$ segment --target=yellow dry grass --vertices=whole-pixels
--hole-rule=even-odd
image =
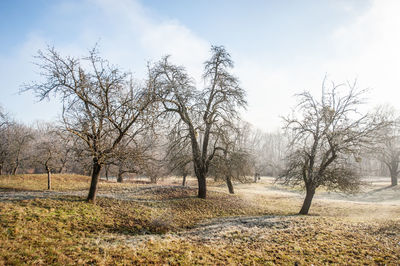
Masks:
[[[196,189],[169,186],[165,180],[162,186],[129,184],[101,183],[98,202],[94,205],[86,203],[83,197],[54,195],[50,198],[8,201],[0,202],[0,264],[32,264],[36,265],[59,264],[92,264],[103,265],[126,264],[180,264],[184,265],[201,264],[298,264],[302,265],[345,264],[379,264],[396,265],[400,260],[400,208],[397,204],[365,203],[320,199],[314,200],[309,217],[296,215],[302,200],[301,196],[279,189],[260,191],[259,187],[272,185],[268,184],[252,185],[257,193],[250,193],[246,186],[237,186],[237,195],[228,195],[223,186],[211,187],[206,200],[196,198]],[[0,177],[0,188],[22,190],[44,190],[45,178],[41,176],[27,175],[19,177],[21,182],[14,181],[6,182],[13,177]],[[54,176],[55,190],[63,191],[84,189],[88,184],[88,178],[76,176]]]
[[[47,174],[27,174],[23,175],[4,175],[0,176],[0,189],[25,190],[47,190]],[[90,178],[87,176],[68,174],[52,174],[52,189],[57,191],[76,190],[88,189],[90,185]]]

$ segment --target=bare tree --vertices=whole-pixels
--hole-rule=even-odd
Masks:
[[[144,130],[141,135],[137,135],[135,139],[125,139],[117,149],[116,149],[114,157],[109,159],[108,164],[113,165],[117,168],[117,182],[122,183],[123,181],[123,175],[127,173],[133,173],[137,174],[145,172],[145,170],[148,170],[148,165],[153,163],[150,162],[157,159],[151,157],[153,150],[157,143],[156,138],[150,129]]]
[[[12,122],[9,116],[0,105],[0,175],[2,175],[5,164],[9,153],[9,141],[8,139],[9,137],[7,128],[12,124]]]
[[[198,198],[206,198],[206,178],[210,164],[215,154],[218,137],[215,125],[223,121],[229,121],[238,116],[238,109],[246,106],[245,94],[244,90],[240,87],[238,79],[228,71],[233,67],[233,61],[223,46],[211,46],[211,58],[205,62],[204,74],[203,75],[205,87],[200,90],[196,89],[191,78],[187,74],[184,68],[171,64],[167,56],[149,69],[149,86],[154,88],[157,92],[158,98],[162,106],[167,113],[176,115],[181,126],[184,127],[190,139],[192,152],[192,157],[194,168],[198,183]]]
[[[6,165],[6,161],[8,156],[8,145],[7,136],[5,130],[1,130],[3,131],[0,131],[0,175],[2,175]]]
[[[9,116],[4,110],[2,106],[0,106],[0,131],[4,129],[10,122],[10,118]]]
[[[178,123],[170,132],[168,135],[167,142],[166,155],[163,161],[164,161],[169,172],[178,175],[182,176],[182,186],[186,186],[186,182],[187,176],[191,174],[193,168],[192,161],[193,161],[191,153],[191,143],[190,138],[184,130],[179,127]]]
[[[28,160],[28,148],[34,137],[32,129],[22,124],[17,123],[13,123],[8,125],[3,132],[4,155],[3,162],[6,167],[5,167],[8,174],[15,175],[22,164]]]
[[[63,155],[62,150],[65,148],[64,143],[57,131],[59,131],[50,124],[39,124],[36,133],[35,143],[33,144],[35,148],[34,152],[32,155],[32,157],[36,163],[42,166],[45,170],[47,174],[48,184],[48,190],[52,189],[52,183],[51,174],[57,169],[61,168],[63,163],[62,159]]]
[[[127,173],[138,173],[139,171],[139,160],[140,160],[142,156],[141,152],[133,147],[129,146],[125,146],[127,147],[122,147],[116,152],[116,156],[112,159],[111,164],[117,166],[117,182],[122,184],[123,180],[123,175]]]
[[[126,72],[121,72],[119,68],[112,65],[107,61],[99,57],[97,49],[91,50],[87,58],[62,57],[54,48],[49,48],[44,52],[40,51],[37,57],[38,63],[45,81],[25,86],[25,90],[33,90],[41,101],[53,94],[61,98],[63,106],[62,118],[65,129],[79,138],[85,145],[92,159],[91,183],[87,200],[94,203],[96,198],[100,169],[108,158],[112,157],[115,150],[124,138],[135,138],[135,132],[130,130],[142,121],[144,114],[151,101],[151,96],[146,89],[140,88],[134,84],[130,74]]]
[[[299,214],[308,214],[315,191],[319,186],[324,186],[330,189],[338,189],[342,191],[352,191],[358,188],[360,181],[352,162],[358,162],[360,149],[364,146],[370,145],[376,132],[386,124],[374,116],[360,114],[357,110],[363,102],[363,96],[366,91],[356,89],[356,83],[336,85],[333,83],[329,89],[325,87],[326,81],[324,80],[321,100],[317,99],[308,92],[304,92],[298,95],[299,101],[296,112],[290,117],[285,118],[285,126],[290,138],[286,169],[281,178],[287,183],[296,185],[303,184],[306,190],[306,196]]]
[[[72,172],[72,165],[77,159],[75,156],[77,148],[78,150],[79,148],[79,143],[78,145],[79,139],[74,135],[68,133],[70,132],[66,132],[60,128],[55,128],[57,129],[54,129],[55,138],[61,143],[61,147],[62,147],[59,151],[58,155],[60,164],[58,168],[58,173],[71,172]]]
[[[380,141],[373,148],[372,152],[377,155],[378,159],[386,165],[389,171],[391,179],[391,186],[395,186],[398,185],[398,175],[400,172],[399,164],[400,162],[400,118],[394,109],[389,107],[381,107],[378,111],[389,121],[393,121],[386,127],[381,129],[379,133],[380,135]]]
[[[30,127],[20,123],[13,121],[9,115],[3,111],[0,105],[0,174],[3,174],[4,170],[7,174],[11,174],[15,175],[18,171],[22,172],[32,166],[31,165],[30,151],[32,147],[32,142],[34,139],[34,129]]]
[[[220,128],[219,141],[215,158],[212,162],[210,168],[210,174],[214,175],[218,179],[223,179],[227,185],[229,193],[234,194],[233,180],[244,182],[249,175],[253,172],[252,165],[253,164],[251,156],[249,152],[246,136],[247,125],[245,123],[244,127],[236,126],[232,123]]]

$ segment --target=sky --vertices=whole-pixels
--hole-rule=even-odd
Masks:
[[[17,120],[25,123],[56,120],[60,113],[62,105],[56,100],[39,102],[31,92],[19,93],[24,84],[40,80],[39,69],[34,65],[36,52],[50,45],[55,47],[61,54],[79,57],[84,56],[97,42],[102,56],[127,71],[131,71],[139,81],[145,78],[147,63],[156,61],[166,55],[171,55],[172,62],[183,65],[200,87],[203,62],[210,56],[210,45],[223,45],[231,55],[235,65],[233,71],[247,92],[248,108],[243,113],[243,118],[262,130],[273,131],[282,127],[282,116],[288,115],[296,103],[295,94],[307,90],[318,96],[325,75],[337,84],[357,79],[359,88],[370,88],[366,110],[379,105],[390,105],[400,110],[400,15],[400,1],[394,0],[244,0],[208,0],[196,1],[174,0],[35,0],[2,0],[0,4],[0,105]]]

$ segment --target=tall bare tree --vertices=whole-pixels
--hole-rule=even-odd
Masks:
[[[53,94],[60,98],[63,104],[62,121],[65,129],[80,139],[85,145],[92,159],[91,184],[87,200],[95,203],[100,171],[107,158],[112,157],[115,150],[124,138],[135,138],[135,132],[134,127],[141,123],[147,108],[151,102],[151,94],[146,90],[135,85],[129,73],[121,71],[118,67],[111,65],[108,61],[101,58],[96,48],[92,49],[87,57],[81,58],[76,58],[68,56],[61,56],[55,49],[50,47],[45,52],[39,51],[37,58],[44,82],[35,83],[25,86],[24,90],[33,90],[41,101]]]
[[[363,102],[363,97],[366,91],[357,89],[356,83],[335,85],[334,82],[329,88],[325,88],[326,83],[324,79],[321,100],[316,99],[310,92],[304,92],[298,95],[299,101],[297,108],[292,116],[285,118],[285,126],[290,138],[286,169],[281,177],[286,183],[298,185],[303,184],[306,190],[306,196],[299,214],[308,214],[316,189],[322,185],[330,189],[338,189],[344,191],[352,191],[358,188],[360,179],[352,163],[359,159],[359,152],[362,147],[370,145],[376,133],[380,128],[384,127],[386,123],[369,114],[360,114],[357,110]]]
[[[228,71],[233,67],[233,62],[228,52],[221,46],[211,46],[211,58],[205,62],[203,75],[205,87],[202,89],[197,89],[183,67],[172,65],[167,56],[149,69],[149,77],[148,84],[157,91],[158,98],[165,112],[176,115],[178,119],[178,123],[181,123],[190,138],[194,170],[198,183],[198,198],[206,198],[206,178],[210,164],[215,154],[218,137],[215,126],[222,121],[229,121],[238,116],[238,109],[246,106],[245,91],[240,87],[238,79]]]

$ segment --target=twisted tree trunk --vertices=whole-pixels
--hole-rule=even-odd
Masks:
[[[99,163],[98,158],[94,157],[93,160],[92,168],[91,183],[88,196],[87,199],[88,202],[95,203],[96,199],[97,190],[98,186],[99,176],[101,168],[101,164]]]
[[[312,187],[312,185],[306,185],[306,196],[303,203],[302,207],[299,213],[300,214],[304,215],[308,214],[311,204],[313,198],[315,194],[315,188]]]

